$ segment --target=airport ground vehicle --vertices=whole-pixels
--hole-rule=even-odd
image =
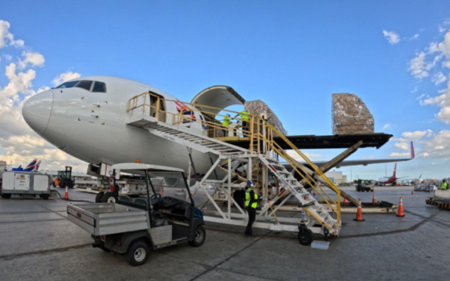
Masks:
[[[355,188],[357,192],[365,192],[363,191],[369,192],[373,192],[374,190],[371,180],[366,180],[358,179],[358,180],[357,184]]]
[[[434,196],[426,199],[426,204],[438,206],[440,208],[446,209],[450,210],[450,189],[442,190],[437,189],[437,190],[432,191]]]
[[[72,167],[70,166],[65,166],[65,170],[59,171],[58,170],[58,174],[59,186],[65,188],[66,186],[69,188],[73,188],[74,186],[74,182],[72,178]]]
[[[49,189],[51,182],[51,177],[40,173],[28,172],[12,171],[2,173],[2,183],[0,191],[2,198],[7,199],[11,198],[11,195],[29,196],[33,197],[38,196],[44,200],[47,200],[50,196],[51,192]]]
[[[144,198],[138,198],[134,200],[127,196],[120,196],[116,202],[106,203],[69,203],[67,209],[68,219],[91,234],[94,240],[93,247],[97,247],[107,252],[113,252],[122,254],[130,265],[137,266],[145,263],[150,253],[149,248],[153,250],[186,242],[195,247],[201,246],[204,242],[206,237],[202,212],[195,207],[183,170],[176,168],[155,165],[131,163],[113,165],[113,175],[111,179],[114,183],[121,170],[127,170],[135,172],[144,172],[146,180],[147,194],[153,194]],[[184,181],[189,197],[188,201],[172,197],[164,197],[156,192],[150,178],[160,174],[178,174]],[[112,193],[118,193],[118,189],[114,189]]]

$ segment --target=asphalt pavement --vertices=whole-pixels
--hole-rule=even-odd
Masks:
[[[92,241],[89,234],[66,219],[67,202],[59,199],[44,200],[36,199],[23,199],[16,196],[9,199],[0,199],[0,280],[156,280],[348,280],[446,280],[450,274],[450,211],[425,204],[426,192],[411,193],[412,187],[375,187],[376,199],[398,204],[400,196],[402,196],[406,216],[401,218],[391,214],[364,214],[364,222],[353,221],[355,214],[342,214],[342,229],[339,238],[332,239],[328,251],[299,245],[296,235],[265,230],[255,230],[255,235],[250,238],[243,235],[244,227],[231,227],[210,223],[206,224],[207,236],[205,244],[198,248],[183,244],[154,251],[145,265],[138,267],[129,266],[121,255],[108,253],[91,246]],[[353,187],[343,187],[344,191],[364,202],[371,202],[373,193],[357,193]],[[94,200],[95,195],[70,190],[70,199]],[[323,240],[322,236],[316,236],[316,240]]]

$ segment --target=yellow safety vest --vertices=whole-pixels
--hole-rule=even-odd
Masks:
[[[250,203],[250,193],[252,190],[253,189],[249,188],[247,190],[246,188],[245,195],[245,207],[248,207]],[[252,208],[256,209],[257,207],[257,202],[255,202],[251,204],[251,208]],[[254,199],[257,200],[258,198],[257,194],[256,193],[255,191],[254,194]]]
[[[442,190],[446,190],[448,185],[446,182],[443,182],[440,188]]]
[[[249,113],[245,111],[240,112],[239,114],[241,117],[242,121],[249,121]]]
[[[230,120],[228,116],[225,116],[223,120],[223,125],[227,127],[229,126],[230,122]]]

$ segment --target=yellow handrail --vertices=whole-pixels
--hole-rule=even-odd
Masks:
[[[248,128],[238,127],[231,128],[235,131],[237,136],[241,136],[249,139],[249,149],[252,154],[256,154],[265,153],[267,157],[275,157],[275,154],[281,156],[317,193],[331,208],[337,215],[336,226],[338,229],[341,216],[340,211],[340,191],[328,177],[288,139],[273,126],[261,117],[249,114]],[[190,115],[184,115],[185,108],[180,108],[179,112],[175,113],[162,110],[160,106],[161,101],[169,102],[191,106],[190,110],[196,110],[215,116],[219,116],[226,117],[216,112],[225,112],[239,114],[238,112],[210,106],[186,103],[181,101],[165,99],[162,97],[149,92],[146,92],[132,97],[128,102],[128,106],[127,111],[133,115],[134,110],[142,107],[142,114],[145,115],[145,107],[153,108],[156,112],[155,116],[159,121],[159,114],[173,115],[173,124],[178,126],[188,121],[190,126],[194,123],[200,123],[214,129],[214,139],[216,136],[216,130],[224,130],[228,131],[231,127],[218,123],[217,120],[213,121],[201,120],[194,118]],[[320,176],[331,189],[337,193],[337,199],[336,201],[318,184],[314,178],[305,171],[305,167],[284,151],[274,140],[274,134],[277,135],[310,166],[315,173]],[[156,97],[156,106],[152,104],[150,96]],[[144,96],[143,103],[139,103],[139,98]],[[241,118],[231,118],[239,120],[243,123]],[[147,103],[147,94],[149,97],[149,103]],[[265,146],[260,146],[262,141]]]

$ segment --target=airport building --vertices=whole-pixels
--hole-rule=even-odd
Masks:
[[[341,185],[339,184],[347,182],[347,176],[345,175],[343,175],[342,171],[330,171],[325,174],[325,175],[333,181],[336,185]]]

